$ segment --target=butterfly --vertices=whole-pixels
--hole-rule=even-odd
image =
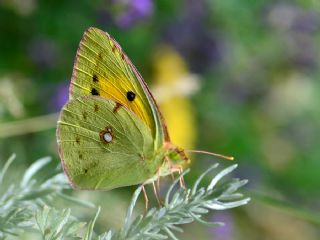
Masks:
[[[146,183],[176,171],[181,171],[183,164],[189,161],[185,151],[171,143],[169,135],[165,121],[145,81],[117,42],[107,33],[92,27],[84,33],[76,55],[69,92],[69,100],[61,110],[56,133],[60,156],[64,170],[68,177],[72,186],[78,189],[87,189],[108,190],[120,187]]]

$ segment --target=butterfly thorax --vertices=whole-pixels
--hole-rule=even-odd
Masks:
[[[152,177],[148,178],[149,179],[144,182],[144,184],[151,183],[155,181],[160,177],[170,175],[174,172],[181,172],[184,166],[185,165],[189,163],[189,160],[184,151],[184,150],[176,146],[170,142],[166,142],[162,145],[164,146],[158,150],[156,154],[155,154],[152,162],[154,163],[158,163],[159,164],[156,169],[156,171]],[[155,166],[155,165],[150,166],[153,170]]]

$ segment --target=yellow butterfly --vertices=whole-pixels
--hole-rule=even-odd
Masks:
[[[149,89],[141,76],[117,42],[107,33],[95,28],[89,28],[84,34],[79,46],[75,60],[70,88],[69,102],[62,109],[58,123],[57,132],[57,138],[60,156],[66,173],[73,187],[81,189],[109,189],[153,181],[160,176],[167,175],[175,171],[180,171],[183,164],[188,161],[185,151],[171,143],[165,121]],[[222,156],[214,153],[207,153],[215,155]],[[204,152],[195,150],[192,152]]]

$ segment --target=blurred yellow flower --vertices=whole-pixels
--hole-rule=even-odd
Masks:
[[[197,127],[193,107],[187,96],[198,90],[198,81],[197,76],[190,74],[183,58],[174,50],[168,47],[160,47],[155,53],[153,62],[154,68],[154,75],[155,85],[152,92],[153,92],[160,106],[159,106],[166,120],[171,139],[174,144],[186,149],[191,149],[195,146]]]

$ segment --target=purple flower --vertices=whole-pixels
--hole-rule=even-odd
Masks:
[[[151,0],[114,0],[114,4],[118,4],[122,7],[123,11],[117,16],[116,17],[115,21],[117,25],[123,28],[127,28],[131,27],[137,23],[138,22],[152,15],[153,11],[153,1]]]
[[[40,68],[46,68],[54,66],[58,58],[58,53],[56,44],[48,39],[39,38],[32,41],[30,45],[28,50],[29,56],[32,62]]]
[[[309,33],[317,33],[320,28],[320,19],[317,12],[315,11],[302,11],[294,20],[293,25],[292,23],[292,28],[297,31]]]
[[[218,240],[230,240],[234,239],[234,231],[233,218],[231,214],[226,212],[227,211],[215,211],[210,220],[214,222],[222,222],[226,225],[218,227],[212,227],[209,229],[213,236],[213,239]]]
[[[69,82],[68,84],[64,83],[65,84],[60,84],[55,88],[54,92],[55,92],[53,97],[51,101],[50,100],[50,104],[49,108],[54,111],[60,111],[61,109],[68,100],[69,90]]]
[[[185,4],[184,14],[180,17],[180,21],[173,24],[171,26],[165,33],[165,40],[174,46],[185,58],[188,62],[192,71],[197,72],[202,72],[211,67],[222,59],[224,48],[214,31],[206,28],[204,22],[208,14],[207,9],[206,2],[202,0],[188,0]]]
[[[314,35],[318,33],[320,28],[320,18],[315,10],[307,10],[294,4],[280,3],[271,6],[267,12],[266,16],[267,24],[278,31],[284,46],[286,60],[296,68],[304,70],[312,70],[317,67],[316,44],[314,40]]]
[[[299,7],[293,4],[283,3],[279,3],[281,4],[276,4],[271,6],[268,12],[267,16],[267,20],[268,24],[275,28],[280,29],[287,31],[289,30],[292,31],[308,33],[317,33],[320,27],[320,18],[315,10],[307,10]]]
[[[112,16],[110,12],[105,9],[99,8],[97,11],[97,23],[98,21],[99,25],[108,26],[114,24],[113,16]]]

